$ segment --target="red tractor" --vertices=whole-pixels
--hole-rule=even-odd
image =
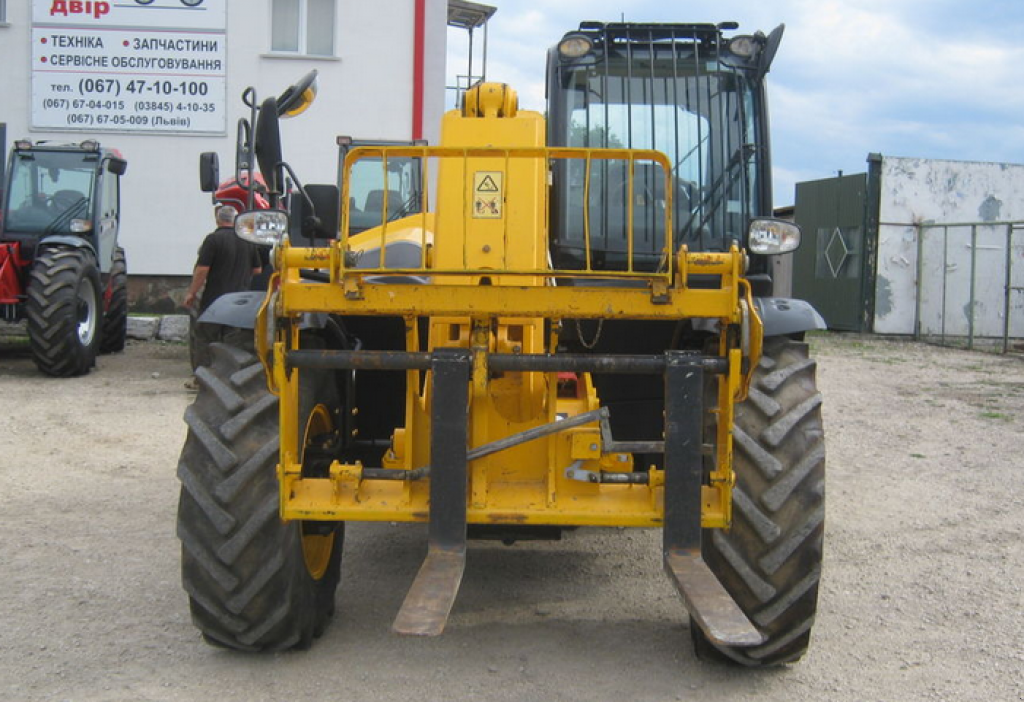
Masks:
[[[103,148],[94,140],[60,145],[19,139],[10,154],[0,209],[0,319],[9,322],[26,321],[32,356],[39,369],[48,375],[64,377],[86,374],[94,365],[96,354],[123,350],[127,331],[127,271],[124,250],[118,246],[120,178],[126,171],[127,161],[115,150]]]

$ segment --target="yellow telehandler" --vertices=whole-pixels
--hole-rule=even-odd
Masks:
[[[281,155],[278,116],[301,111],[315,92],[312,77],[261,103],[247,90],[254,128],[240,129],[243,161],[260,164],[269,208],[251,207],[235,224],[239,237],[275,247],[269,292],[223,298],[203,319],[243,329],[243,342],[216,346],[214,363],[197,371],[201,389],[185,417],[189,431],[179,464],[182,571],[194,621],[209,643],[245,651],[307,647],[333,615],[346,521],[427,522],[428,554],[393,624],[399,634],[437,635],[443,631],[462,578],[468,538],[523,539],[556,537],[565,527],[661,528],[665,569],[686,604],[696,653],[760,667],[796,660],[807,650],[820,576],[824,511],[824,441],[813,367],[801,336],[824,323],[806,302],[773,297],[767,256],[792,252],[801,237],[796,225],[772,218],[764,79],[783,33],[727,36],[734,24],[606,24],[586,22],[548,52],[548,115],[518,109],[515,90],[504,84],[478,83],[443,120],[440,145],[342,145],[340,186],[302,186]]]

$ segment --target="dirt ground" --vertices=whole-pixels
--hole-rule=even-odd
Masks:
[[[437,639],[397,638],[388,629],[426,550],[422,526],[352,525],[348,533],[336,622],[309,652],[244,656],[206,646],[192,625],[179,579],[179,545],[175,536],[176,462],[185,433],[187,354],[183,346],[135,342],[124,353],[102,358],[88,377],[58,381],[38,375],[23,345],[0,345],[0,650],[0,699],[16,701],[263,700],[802,700],[1024,700],[1024,455],[1024,360],[856,337],[824,336],[812,340],[823,393],[828,452],[826,557],[819,613],[809,654],[798,664],[767,671],[746,671],[698,661],[692,654],[684,609],[661,570],[657,530],[578,530],[559,543],[471,544],[464,583],[446,633]]]

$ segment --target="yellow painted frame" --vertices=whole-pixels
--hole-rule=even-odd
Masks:
[[[420,213],[355,236],[347,236],[348,188],[342,194],[342,236],[325,247],[301,248],[284,241],[275,253],[277,273],[256,325],[257,346],[268,371],[268,387],[279,396],[281,516],[288,520],[426,521],[429,516],[429,482],[364,480],[360,464],[333,463],[328,478],[301,478],[297,369],[287,369],[286,352],[301,347],[297,321],[305,313],[396,316],[407,320],[406,350],[419,350],[418,318],[465,328],[453,339],[431,331],[431,348],[458,346],[472,350],[476,362],[470,385],[470,441],[477,446],[534,425],[598,408],[599,400],[588,375],[579,376],[583,397],[558,398],[556,374],[525,374],[507,381],[537,388],[543,396],[542,411],[522,421],[509,419],[495,403],[494,380],[486,370],[489,354],[515,352],[507,331],[550,320],[553,332],[549,340],[535,330],[519,348],[520,353],[553,353],[562,318],[666,320],[701,318],[719,322],[718,354],[728,360],[728,371],[718,378],[716,451],[709,484],[702,488],[702,526],[724,528],[730,525],[733,486],[731,421],[736,403],[745,396],[752,370],[760,357],[761,328],[744,275],[746,256],[735,247],[724,253],[690,253],[683,246],[675,256],[665,255],[659,271],[593,271],[589,255],[584,270],[556,270],[542,266],[496,270],[472,265],[473,255],[463,255],[464,267],[436,268],[430,254],[437,233],[432,213]],[[633,471],[632,457],[602,452],[596,424],[547,437],[470,463],[466,518],[472,523],[659,527],[663,514],[663,474],[652,469],[648,485],[589,484],[567,478],[565,468],[578,462],[592,471]],[[589,164],[599,158],[654,161],[670,172],[665,155],[651,151],[529,148],[386,147],[352,149],[345,161],[346,170],[360,157],[401,157],[499,160],[581,158]],[[382,467],[406,471],[426,464],[429,456],[430,376],[420,394],[420,370],[407,371],[405,427],[397,427]],[[397,268],[386,264],[387,245],[400,240],[420,243],[420,266]],[[562,287],[551,284],[557,278],[645,281],[644,287]],[[719,287],[694,289],[687,284],[691,274],[719,276]],[[375,247],[382,251],[378,267],[358,267],[358,253]],[[309,282],[298,275],[301,268],[328,271],[329,282]],[[382,282],[381,276],[427,278],[426,282],[403,284]],[[667,252],[672,250],[670,202],[665,215]],[[726,330],[741,327],[748,347],[742,348]],[[546,232],[523,245],[546,245]],[[519,243],[507,237],[503,245],[513,248]],[[479,284],[496,276],[498,284]]]

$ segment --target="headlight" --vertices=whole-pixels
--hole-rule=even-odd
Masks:
[[[558,45],[558,50],[561,56],[565,58],[579,58],[589,53],[592,47],[592,41],[587,37],[580,34],[572,34],[563,38]]]
[[[741,35],[733,38],[729,41],[728,48],[731,53],[742,58],[751,58],[759,49],[759,45],[753,36]]]
[[[244,240],[257,244],[268,245],[277,245],[288,231],[289,217],[287,212],[276,210],[257,210],[243,213],[237,216],[235,223],[235,230],[237,235]]]
[[[799,246],[801,238],[801,229],[794,223],[777,219],[764,218],[752,220],[749,230],[749,249],[752,253],[763,254],[781,254],[793,251]]]
[[[92,221],[85,219],[72,219],[70,222],[70,231],[74,233],[85,233],[92,230]]]

